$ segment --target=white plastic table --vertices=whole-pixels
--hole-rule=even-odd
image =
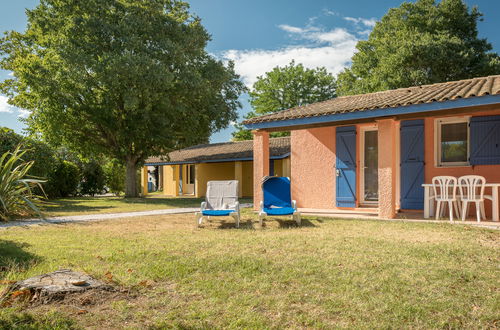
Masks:
[[[431,202],[435,198],[434,193],[433,184],[421,184],[424,188],[424,218],[428,218],[434,215],[434,203]],[[499,221],[499,191],[500,183],[488,183],[484,186],[492,188],[492,194],[491,198],[487,198],[492,200],[492,221]]]

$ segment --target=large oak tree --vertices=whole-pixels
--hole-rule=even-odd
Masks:
[[[477,23],[482,15],[476,7],[469,9],[462,0],[418,0],[414,2],[404,2],[400,7],[391,9],[376,25],[366,41],[358,41],[356,54],[352,57],[352,66],[338,75],[337,79],[339,95],[366,93],[425,84],[457,80],[500,73],[500,59],[496,53],[491,52],[493,46],[484,39],[478,37]]]
[[[236,111],[240,106],[238,98],[244,89],[230,62],[227,66],[207,54],[205,47],[210,37],[198,18],[189,13],[187,3],[174,0],[42,0],[35,9],[27,11],[28,25],[24,33],[9,31],[0,42],[1,68],[12,71],[14,78],[6,80],[0,85],[2,92],[8,95],[12,104],[32,111],[27,123],[34,132],[39,132],[52,143],[62,143],[84,154],[103,154],[126,163],[126,196],[137,195],[136,170],[148,156],[162,154],[172,150],[206,141],[213,132],[225,127],[237,117]]]

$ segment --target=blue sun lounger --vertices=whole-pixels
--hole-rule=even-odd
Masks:
[[[262,184],[263,198],[264,200],[260,202],[259,220],[261,225],[263,224],[263,219],[267,216],[291,216],[291,219],[296,221],[299,226],[301,223],[301,215],[296,206],[296,201],[291,199],[291,192],[290,179],[286,177],[265,177]]]

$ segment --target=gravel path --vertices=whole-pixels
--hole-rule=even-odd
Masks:
[[[0,223],[0,228],[4,228],[20,226],[25,226],[49,224],[55,224],[77,222],[81,222],[96,221],[112,219],[130,217],[176,214],[193,213],[200,210],[199,206],[198,208],[175,208],[146,211],[130,212],[114,213],[102,214],[104,213],[97,214],[51,217],[43,219],[36,218]],[[242,204],[239,206],[243,208],[253,206],[251,204]]]

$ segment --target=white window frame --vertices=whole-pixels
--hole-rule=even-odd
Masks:
[[[470,116],[466,116],[462,117],[458,117],[440,118],[435,121],[435,150],[435,165],[438,167],[449,167],[466,166],[470,166],[470,160],[469,162],[470,154]],[[441,128],[443,124],[452,124],[455,123],[467,123],[467,161],[463,162],[442,162],[441,159],[442,152],[441,147],[442,143],[441,142]]]

